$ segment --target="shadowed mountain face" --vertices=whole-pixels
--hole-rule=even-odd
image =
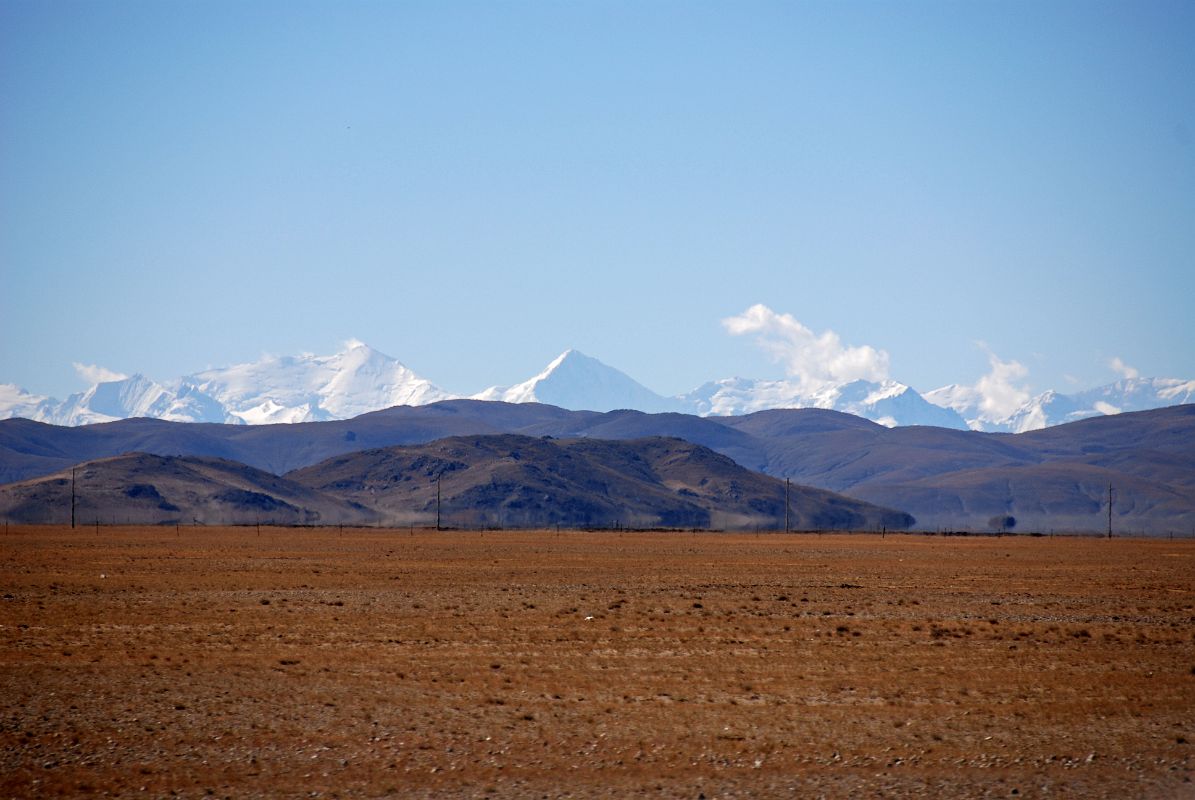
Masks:
[[[287,479],[378,510],[389,524],[435,523],[438,502],[443,525],[523,527],[559,525],[576,526],[784,528],[785,482],[745,469],[724,455],[679,439],[658,437],[625,441],[539,438],[515,435],[453,437],[423,445],[388,448],[340,456],[288,474]],[[796,529],[904,529],[913,523],[911,516],[810,487],[794,486],[790,490],[790,525]]]
[[[785,483],[745,469],[723,455],[678,439],[656,438],[620,442],[588,439],[559,440],[512,435],[455,437],[422,445],[387,448],[340,456],[280,477],[227,460],[202,457],[167,457],[138,453],[83,463],[74,469],[0,487],[0,515],[19,522],[66,524],[71,520],[72,494],[79,523],[325,524],[435,524],[438,505],[445,525],[468,527],[594,526],[779,528],[785,524]],[[908,528],[914,520],[908,515],[817,489],[795,486],[788,493],[792,528],[837,529]]]
[[[69,428],[16,419],[0,421],[0,480],[16,480],[57,471],[80,461],[136,450],[168,455],[202,455],[233,459],[278,474],[311,465],[333,456],[395,445],[424,443],[450,436],[508,433],[622,440],[654,436],[678,437],[724,454],[749,469],[911,512],[923,526],[985,528],[993,515],[1014,515],[1018,530],[1101,530],[1105,527],[1107,485],[1114,486],[1113,528],[1161,534],[1195,529],[1195,405],[1099,417],[1024,434],[991,434],[927,427],[887,428],[855,416],[817,409],[771,410],[739,417],[699,417],[677,413],[649,414],[635,411],[573,412],[551,406],[461,400],[416,407],[396,407],[343,421],[259,426],[188,424],[143,419]]]
[[[261,521],[282,524],[310,524],[363,523],[375,521],[377,516],[367,509],[245,465],[221,459],[194,457],[165,457],[140,452],[89,462],[48,476],[0,486],[0,514],[16,522],[70,524],[73,494],[77,523],[127,524],[250,524]]]

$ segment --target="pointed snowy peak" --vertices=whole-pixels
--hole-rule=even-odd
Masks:
[[[515,403],[538,402],[575,410],[609,411],[620,409],[634,409],[651,413],[681,410],[682,404],[676,400],[658,395],[620,371],[574,349],[569,349],[556,358],[540,373],[524,382],[507,388],[493,387],[475,395],[473,399],[494,400]]]
[[[339,418],[346,418],[382,408],[399,405],[422,405],[454,397],[421,377],[397,360],[356,340],[351,340],[346,350],[327,360],[326,367],[332,370],[332,374],[318,390],[320,398],[319,408]]]

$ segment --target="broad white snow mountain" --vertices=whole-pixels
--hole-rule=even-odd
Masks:
[[[1195,381],[1169,378],[1137,378],[1123,379],[1110,384],[1068,395],[1052,391],[1044,392],[1022,404],[1011,414],[996,413],[985,407],[979,394],[973,387],[951,385],[926,393],[925,398],[930,402],[954,410],[965,419],[971,430],[998,432],[1024,432],[1095,416],[1146,410],[1195,402]]]
[[[898,381],[854,381],[809,387],[798,381],[731,378],[709,382],[682,396],[668,397],[657,394],[620,371],[575,350],[567,350],[531,379],[508,387],[490,387],[470,399],[545,403],[575,410],[607,411],[626,408],[649,412],[679,412],[703,415],[740,415],[773,408],[823,408],[854,414],[887,426],[923,425],[988,431],[1021,432],[1092,416],[1195,402],[1195,380],[1133,378],[1068,396],[1048,391],[1028,401],[1011,414],[996,414],[984,408],[980,394],[972,387],[948,386],[923,394]],[[31,393],[10,384],[0,384],[0,418],[23,417],[61,425],[79,425],[135,417],[152,417],[176,421],[254,424],[344,419],[396,405],[420,405],[461,397],[437,387],[396,360],[358,341],[349,341],[343,351],[330,356],[268,356],[254,362],[198,372],[163,384],[140,375],[98,383],[62,401]]]
[[[368,412],[397,405],[423,405],[453,397],[396,360],[358,341],[349,341],[344,351],[331,356],[267,357],[255,362],[201,372],[182,379],[185,384],[214,399],[237,421],[254,424],[346,419]]]
[[[854,414],[887,426],[922,425],[963,429],[967,426],[955,410],[928,403],[923,396],[907,385],[891,380],[875,382],[864,380],[828,384],[809,391],[796,381],[729,378],[704,384],[681,398],[693,414],[724,416],[741,415],[774,408],[820,408]]]
[[[33,395],[9,384],[0,385],[0,418],[20,416],[61,425],[76,425],[105,422],[132,417],[152,417],[175,421],[244,424],[279,423],[343,419],[395,405],[421,405],[456,397],[438,388],[396,360],[358,341],[349,341],[343,351],[334,355],[266,356],[259,361],[200,372],[162,384],[140,375],[99,383],[62,401]]]

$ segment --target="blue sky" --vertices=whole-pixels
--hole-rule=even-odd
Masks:
[[[1151,376],[1195,378],[1195,4],[1137,2],[860,3],[44,2],[6,1],[0,7],[0,380],[59,397],[82,388],[73,361],[162,379],[273,353],[334,352],[350,336],[364,340],[453,392],[524,380],[566,347],[577,347],[668,395],[720,376],[780,377],[793,362],[722,323],[758,303],[849,346],[883,351],[890,375],[923,390],[978,380],[995,356],[1024,365],[1032,388],[1082,389],[1116,379],[1113,357]]]

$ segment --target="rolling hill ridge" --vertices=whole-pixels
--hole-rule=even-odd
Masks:
[[[465,527],[630,527],[778,529],[789,523],[793,529],[906,529],[915,522],[910,515],[807,486],[786,487],[783,481],[750,471],[710,449],[677,439],[659,437],[622,441],[502,435],[452,437],[425,444],[374,449],[338,456],[280,477],[235,462],[207,457],[169,457],[138,453],[87,462],[69,470],[0,487],[0,516],[17,521],[65,524],[74,516],[81,522],[248,524],[369,524]]]
[[[75,427],[54,426],[22,419],[0,421],[0,481],[17,481],[59,471],[76,463],[134,451],[231,459],[280,476],[338,455],[398,445],[421,444],[452,436],[502,434],[621,440],[660,436],[680,438],[723,454],[748,469],[907,511],[928,527],[984,529],[994,515],[1013,515],[1021,529],[1103,530],[1107,484],[1114,484],[1114,528],[1157,534],[1195,529],[1195,405],[1097,417],[1023,434],[993,434],[928,427],[887,428],[852,415],[817,409],[773,410],[737,417],[704,417],[675,413],[649,414],[633,411],[579,412],[538,404],[453,400],[422,406],[401,406],[341,421],[256,426],[176,423],[142,419]]]
[[[0,486],[0,515],[15,522],[68,525],[74,517],[80,525],[98,522],[105,524],[251,524],[262,521],[277,524],[372,524],[379,517],[365,507],[320,492],[278,476],[227,459],[193,456],[177,457],[130,453],[89,462],[46,476]]]

